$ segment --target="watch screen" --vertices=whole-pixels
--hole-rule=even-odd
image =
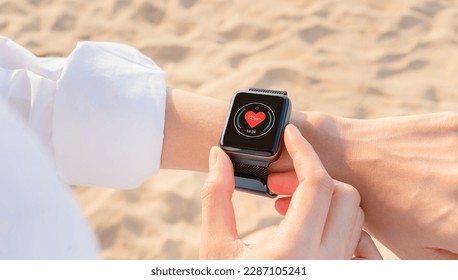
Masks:
[[[222,145],[225,149],[246,150],[257,152],[262,155],[273,155],[277,151],[283,125],[285,121],[287,113],[288,100],[286,96],[248,93],[240,92],[235,95],[227,123],[225,132],[222,138]]]

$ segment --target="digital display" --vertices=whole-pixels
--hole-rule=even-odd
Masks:
[[[221,139],[221,145],[224,149],[233,151],[242,150],[247,150],[251,153],[267,156],[273,155],[277,152],[281,136],[282,126],[287,118],[289,102],[288,97],[281,95],[251,93],[239,92],[234,96],[225,131]]]

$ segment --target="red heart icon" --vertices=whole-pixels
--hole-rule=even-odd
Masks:
[[[264,121],[266,116],[264,112],[259,112],[255,114],[253,111],[248,111],[245,115],[245,119],[251,128],[253,128],[257,126],[259,124]]]

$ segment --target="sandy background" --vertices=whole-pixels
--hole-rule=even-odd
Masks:
[[[229,101],[233,91],[253,86],[285,89],[290,93],[295,109],[321,111],[348,117],[365,118],[453,110],[458,110],[458,6],[455,1],[390,0],[332,1],[325,0],[281,1],[174,0],[168,1],[126,0],[81,1],[76,0],[0,0],[0,34],[7,36],[22,44],[39,56],[67,56],[78,40],[115,41],[133,45],[152,58],[166,71],[169,85]],[[84,209],[99,237],[103,250],[103,257],[113,259],[198,259],[200,227],[200,189],[206,174],[190,172],[165,170],[137,189],[130,191],[120,191],[90,188],[77,188],[76,192]],[[280,218],[273,209],[273,200],[237,193],[234,197],[240,232],[244,235],[263,227],[277,223]],[[382,249],[385,258],[396,258],[389,251]]]

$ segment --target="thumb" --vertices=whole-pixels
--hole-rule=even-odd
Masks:
[[[209,173],[201,192],[202,208],[202,231],[201,254],[201,258],[222,258],[223,250],[224,246],[234,244],[232,241],[239,239],[237,231],[234,211],[232,203],[232,195],[234,191],[234,176],[232,164],[227,154],[218,147],[213,147],[210,152],[209,161]]]

